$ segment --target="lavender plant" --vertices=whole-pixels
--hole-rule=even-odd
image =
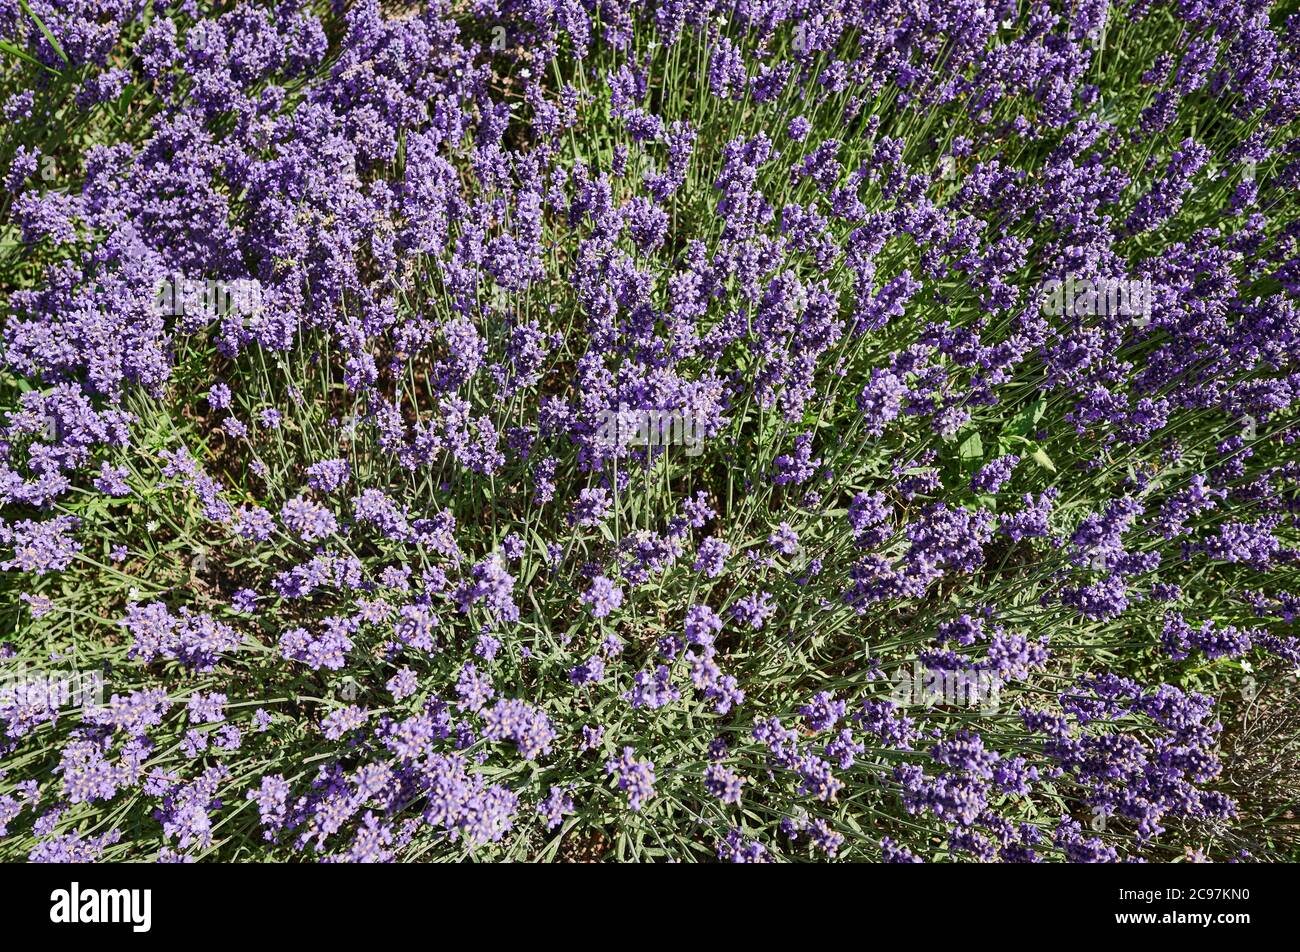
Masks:
[[[1295,774],[1232,773],[1219,753],[1262,686],[1293,707],[1300,664],[1297,400],[1300,396],[1300,14],[1255,0],[818,0],[433,0],[427,3],[0,0],[0,274],[5,292],[0,370],[0,859],[43,861],[816,860],[1037,862],[1296,858]]]

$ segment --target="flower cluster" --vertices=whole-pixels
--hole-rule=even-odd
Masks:
[[[472,856],[495,859],[1138,861],[1279,851],[1222,753],[1245,676],[1282,684],[1300,664],[1300,453],[1300,18],[1251,3],[772,0],[430,0],[398,10],[377,0],[158,5],[136,0],[0,0],[0,169],[8,189],[0,201],[0,601],[14,633],[0,647],[0,858],[379,862]],[[76,706],[23,680],[26,669],[102,672],[107,695]],[[996,705],[895,690],[899,671],[997,687]],[[181,274],[196,287],[256,288],[217,307],[157,306]],[[609,439],[611,419],[689,421],[689,439]],[[1122,289],[1142,307],[1063,304],[1078,288]]]

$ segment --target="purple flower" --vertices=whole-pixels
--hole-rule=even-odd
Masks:
[[[621,605],[623,600],[623,590],[609,579],[604,576],[597,576],[592,579],[588,591],[581,596],[581,601],[591,606],[592,615],[597,618],[602,618],[607,616]]]
[[[502,699],[484,713],[484,737],[491,741],[510,740],[515,742],[520,756],[527,760],[532,760],[549,753],[556,734],[546,713],[521,700],[513,699]]]
[[[316,462],[307,467],[308,485],[320,492],[328,493],[336,490],[343,486],[349,481],[351,470],[350,464],[346,461],[341,459],[327,459]]]
[[[243,588],[236,591],[231,598],[231,605],[237,611],[244,614],[252,614],[256,609],[258,597],[256,591],[247,588]]]
[[[366,723],[367,714],[365,710],[354,705],[349,705],[333,710],[322,719],[321,725],[324,736],[331,740],[339,740],[346,734],[360,728]]]
[[[797,553],[799,544],[798,534],[790,527],[788,523],[782,522],[774,532],[769,535],[768,544],[779,553],[786,556],[791,556]]]
[[[974,491],[986,493],[997,493],[1010,477],[1013,470],[1020,460],[1018,456],[1011,454],[994,460],[983,466],[973,477],[971,484]]]
[[[681,693],[671,682],[671,673],[667,665],[659,665],[652,671],[641,671],[634,676],[632,689],[621,696],[634,708],[658,709],[680,699]]]
[[[396,700],[402,700],[414,694],[418,689],[418,681],[413,671],[408,667],[403,667],[391,678],[386,683],[386,687]]]
[[[336,533],[338,526],[334,514],[319,504],[299,495],[285,504],[281,511],[281,518],[288,530],[307,542],[314,542]]]
[[[17,570],[41,575],[66,569],[82,547],[69,533],[79,525],[79,520],[72,516],[59,516],[40,522],[24,519],[12,526],[0,525],[0,542],[13,546],[13,558],[0,563],[0,569],[7,571]]]
[[[721,764],[715,763],[706,768],[705,777],[705,788],[710,794],[726,804],[739,804],[741,797],[741,791],[744,781],[738,774]]]
[[[605,676],[605,661],[600,655],[593,655],[580,664],[573,667],[569,673],[569,679],[571,683],[578,686],[600,682]]]
[[[198,724],[207,723],[220,723],[225,719],[224,708],[227,702],[226,694],[214,693],[206,695],[197,692],[190,699],[187,706],[190,723]]]
[[[765,623],[776,611],[776,606],[770,603],[772,597],[770,592],[763,591],[742,597],[731,607],[731,615],[743,624],[747,624],[754,629],[761,629]]]
[[[708,537],[700,543],[696,560],[693,567],[695,571],[704,573],[708,578],[716,578],[720,576],[724,569],[726,559],[730,553],[730,546],[723,540],[716,537]]]
[[[564,816],[574,812],[574,801],[565,788],[558,786],[551,786],[548,797],[537,804],[537,812],[542,816],[548,831],[562,824]]]
[[[620,756],[606,762],[606,772],[615,779],[618,789],[628,794],[629,808],[634,812],[639,812],[647,801],[655,795],[654,784],[656,780],[654,766],[649,760],[636,760],[634,748],[625,745]]]

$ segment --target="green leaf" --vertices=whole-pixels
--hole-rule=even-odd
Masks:
[[[1041,467],[1053,473],[1057,471],[1055,466],[1051,459],[1042,447],[1037,447],[1031,455],[1032,460]]]
[[[61,45],[39,17],[32,11],[26,0],[18,0],[19,4],[22,9],[35,23],[56,53],[65,64],[69,62],[68,58],[62,49]]]
[[[1000,435],[1002,439],[1017,437],[1027,437],[1045,413],[1047,402],[1045,397],[1040,397],[1035,403],[1027,407],[1010,420],[1004,427]]]
[[[979,433],[975,432],[961,443],[958,449],[959,458],[968,466],[982,459],[984,455],[983,443]]]
[[[58,75],[58,71],[53,69],[7,39],[0,39],[0,51],[8,55],[19,59]]]

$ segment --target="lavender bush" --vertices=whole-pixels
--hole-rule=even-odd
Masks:
[[[1295,771],[1261,776],[1235,764],[1294,753],[1300,599],[1300,461],[1294,426],[1300,394],[1300,15],[1254,0],[659,0],[470,0],[238,3],[0,0],[3,344],[0,366],[0,659],[0,858],[12,860],[604,860],[1133,861],[1277,859],[1297,856]],[[1257,709],[1285,726],[1246,743]]]

